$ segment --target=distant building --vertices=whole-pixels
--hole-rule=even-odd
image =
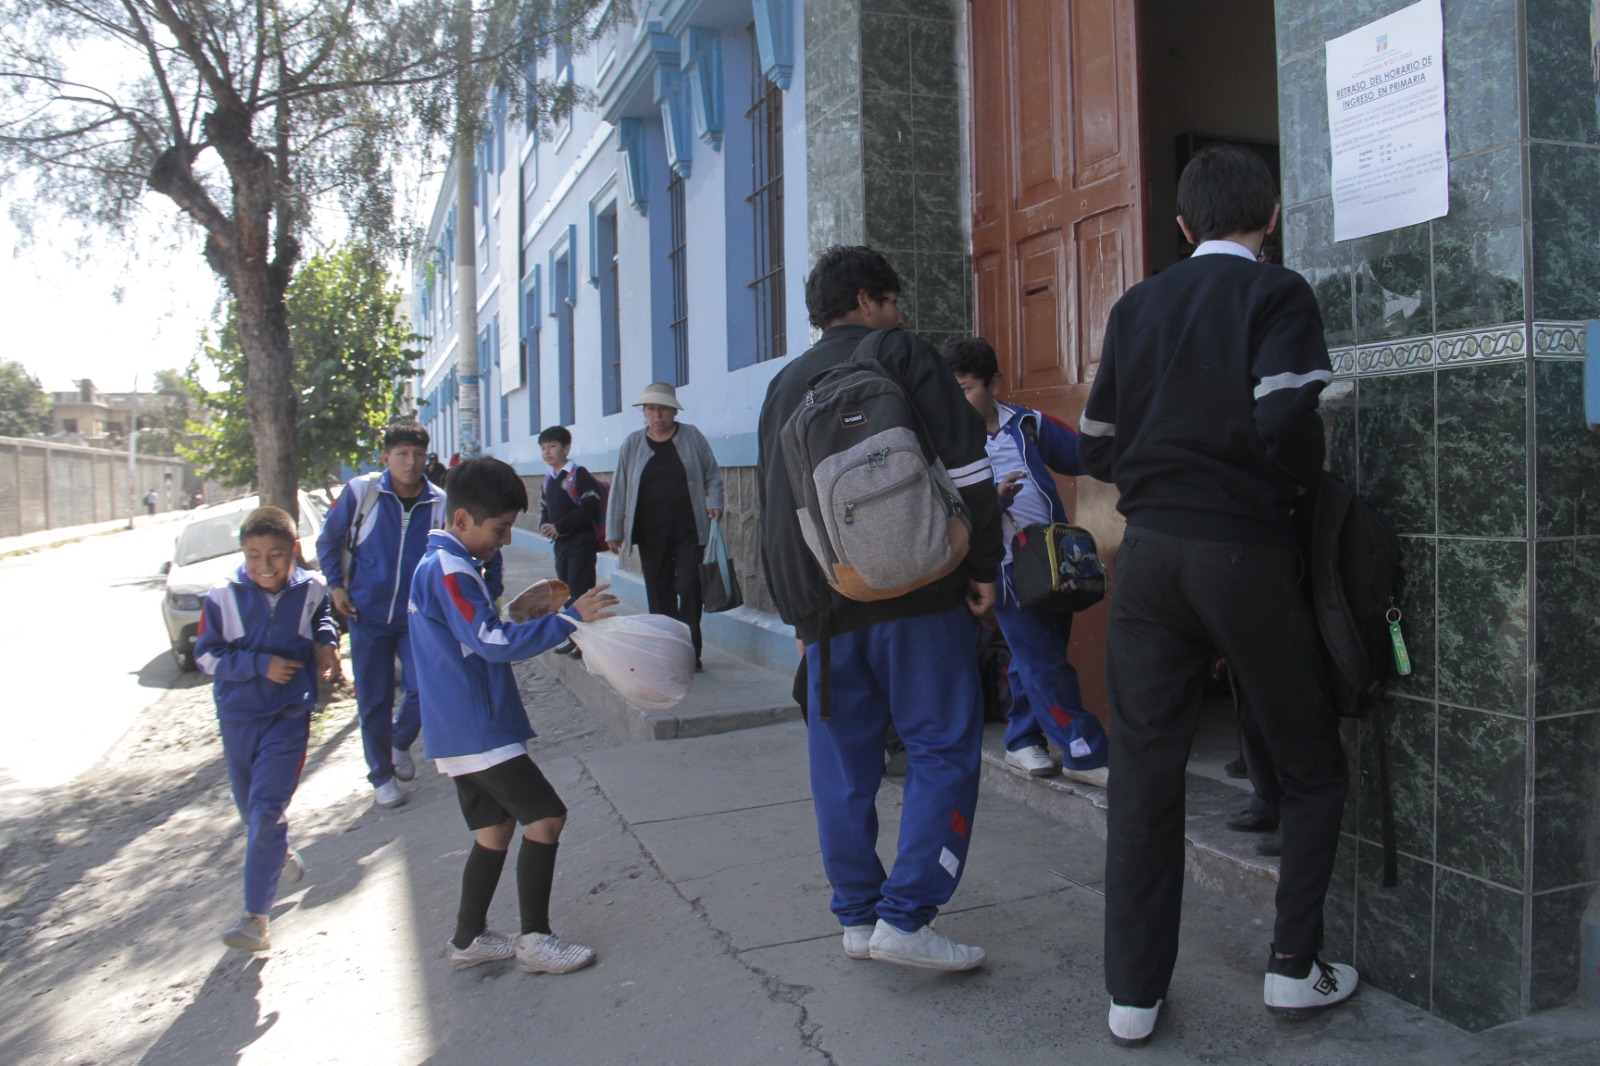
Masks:
[[[155,413],[171,403],[173,398],[164,394],[137,392],[100,392],[90,378],[76,380],[76,391],[56,391],[50,393],[52,407],[50,432],[52,436],[74,436],[87,444],[112,445],[124,441],[137,416],[139,429],[152,428],[155,423]]]

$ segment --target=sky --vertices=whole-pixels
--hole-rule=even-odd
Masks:
[[[0,308],[7,329],[0,358],[19,362],[50,391],[72,390],[76,380],[89,377],[100,391],[112,392],[150,389],[157,369],[184,369],[192,357],[199,355],[202,330],[212,323],[220,286],[201,256],[201,240],[191,227],[179,231],[177,249],[170,231],[177,229],[174,210],[164,217],[154,210],[147,212],[142,232],[121,243],[91,235],[94,245],[83,251],[76,246],[82,234],[40,226],[33,242],[23,245],[10,221],[0,216],[0,245],[9,253],[0,258]],[[213,385],[216,377],[202,373],[202,380]]]

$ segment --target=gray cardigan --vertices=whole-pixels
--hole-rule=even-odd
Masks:
[[[723,477],[709,443],[698,429],[688,423],[676,422],[677,430],[672,439],[686,472],[690,499],[696,521],[698,542],[703,546],[709,538],[709,508],[722,509],[724,500]],[[644,428],[629,435],[622,444],[611,484],[610,502],[607,509],[606,538],[612,545],[621,544],[621,553],[626,554],[632,546],[632,533],[642,471],[651,455]]]

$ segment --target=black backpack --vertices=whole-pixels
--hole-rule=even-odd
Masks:
[[[1322,472],[1311,509],[1309,557],[1310,599],[1321,639],[1330,697],[1339,716],[1369,719],[1376,750],[1383,847],[1383,887],[1397,884],[1397,852],[1385,725],[1385,688],[1398,674],[1390,625],[1401,620],[1397,599],[1401,581],[1398,541],[1391,526],[1338,477]]]

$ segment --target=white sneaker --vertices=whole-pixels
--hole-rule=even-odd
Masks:
[[[1305,977],[1297,979],[1268,972],[1264,984],[1264,1001],[1269,1011],[1290,1018],[1305,1018],[1318,1011],[1341,1003],[1353,996],[1359,985],[1357,970],[1348,965],[1323,963],[1320,959],[1313,959],[1311,970]]]
[[[285,862],[280,877],[280,884],[297,884],[304,879],[306,871],[305,863],[300,853],[294,847],[289,847],[286,852]]]
[[[227,947],[250,952],[262,951],[270,948],[267,916],[247,913],[231,928],[223,934],[222,940]]]
[[[457,948],[452,939],[446,941],[446,956],[457,970],[462,970],[485,963],[511,958],[517,953],[514,939],[508,935],[488,930],[480,934],[465,948]]]
[[[407,799],[406,795],[399,787],[396,781],[392,779],[374,787],[374,802],[377,806],[385,808],[393,808],[403,805]]]
[[[409,749],[391,748],[392,762],[395,778],[403,782],[409,782],[415,778],[415,763]]]
[[[1154,1006],[1146,1008],[1116,1005],[1113,1001],[1109,1012],[1108,1023],[1113,1043],[1125,1047],[1139,1047],[1149,1043],[1163,1001],[1158,1000]]]
[[[870,942],[875,929],[873,923],[843,927],[843,947],[845,955],[851,959],[864,960],[871,958],[870,949]]]
[[[518,967],[525,972],[559,974],[567,973],[586,967],[595,961],[596,955],[592,949],[567,942],[557,934],[528,933],[517,938],[515,950]]]
[[[1052,776],[1058,772],[1058,767],[1043,745],[1031,745],[1012,751],[1007,751],[1004,758],[1007,764],[1026,773],[1030,776],[1039,777]]]
[[[956,944],[928,924],[911,933],[904,932],[879,919],[869,942],[870,959],[906,966],[946,971],[961,971],[973,969],[983,964],[987,953],[980,947]]]
[[[1108,767],[1100,767],[1095,769],[1083,770],[1063,768],[1062,773],[1064,779],[1102,789],[1107,788],[1109,778]]]

